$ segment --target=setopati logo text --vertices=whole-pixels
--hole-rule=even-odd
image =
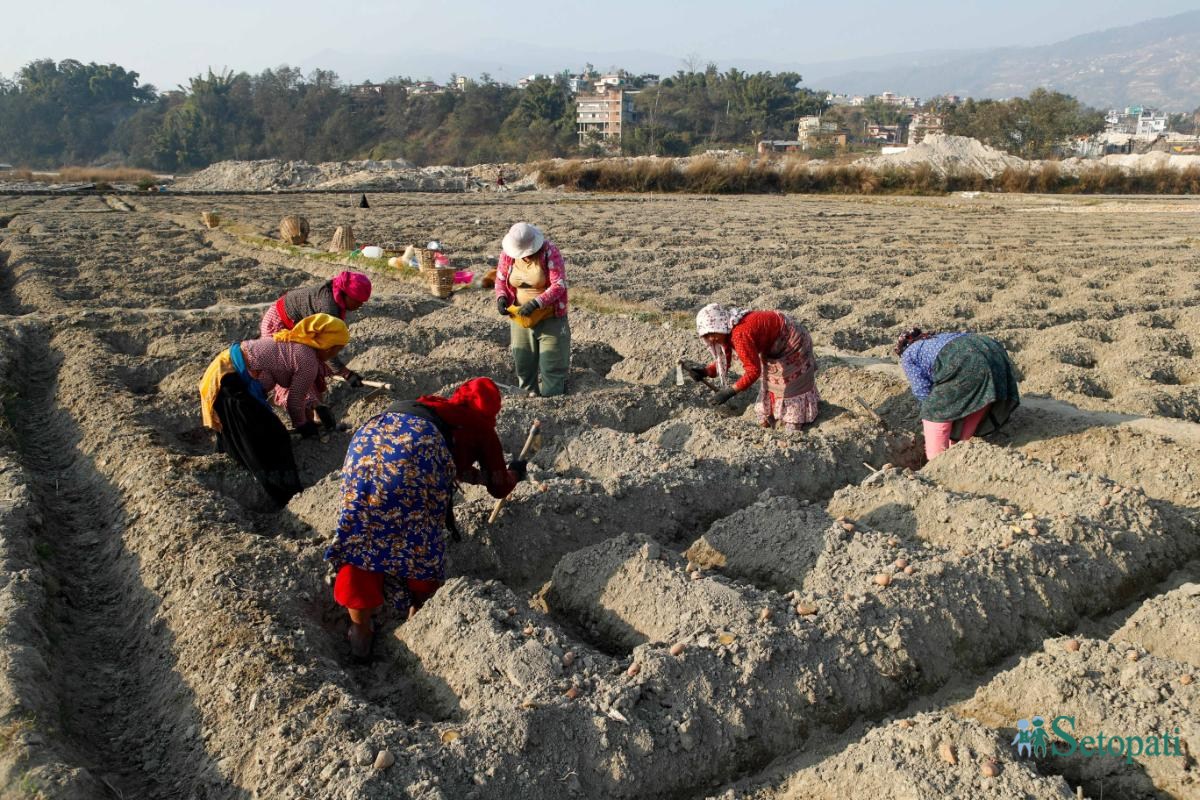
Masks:
[[[1106,734],[1103,730],[1095,735],[1080,736],[1076,731],[1075,716],[1060,715],[1053,718],[1047,731],[1046,719],[1042,715],[1018,720],[1016,735],[1011,743],[1016,747],[1018,756],[1041,758],[1051,755],[1063,757],[1074,756],[1090,757],[1099,756],[1122,757],[1131,765],[1136,758],[1159,756],[1182,756],[1178,728],[1174,728],[1173,735],[1167,733],[1143,735]],[[1053,740],[1050,734],[1058,738]]]

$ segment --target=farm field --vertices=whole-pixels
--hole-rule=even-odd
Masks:
[[[357,195],[0,196],[0,492],[0,780],[8,797],[42,791],[49,798],[589,798],[1048,797],[1200,798],[1200,531],[1200,200],[1002,196],[907,198],[612,196],[540,191],[506,195],[372,194],[362,210]],[[385,627],[370,666],[351,664],[322,556],[339,508],[338,473],[352,431],[395,399],[448,391],[474,375],[513,383],[507,329],[488,292],[464,287],[442,301],[412,276],[375,270],[373,299],[352,319],[348,366],[394,387],[391,394],[333,386],[332,407],[350,430],[295,445],[306,488],[281,514],[201,426],[196,386],[210,359],[232,341],[255,336],[263,310],[285,290],[327,279],[345,264],[268,241],[286,214],[304,215],[321,250],[341,224],[362,244],[442,243],[459,269],[488,270],[510,223],[530,220],[563,250],[573,298],[570,394],[560,399],[506,395],[498,427],[507,452],[517,451],[533,418],[544,422],[544,445],[496,524],[486,524],[492,501],[475,486],[455,506],[464,541],[449,545],[451,581],[410,621]],[[708,301],[787,312],[808,325],[817,344],[822,415],[800,434],[758,429],[745,398],[728,414],[709,408],[702,385],[674,385],[675,360],[705,355],[690,319]],[[1022,406],[1000,435],[959,445],[925,466],[917,407],[890,351],[898,333],[909,326],[983,332],[1004,343],[1021,375]],[[1022,757],[1011,744],[1020,719],[1071,715],[1080,734],[1178,737],[1177,754]],[[201,225],[202,211],[219,212],[220,228]]]

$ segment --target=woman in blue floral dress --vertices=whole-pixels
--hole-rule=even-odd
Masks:
[[[920,410],[927,459],[931,460],[957,442],[969,439],[976,435],[988,435],[1004,425],[1020,402],[1016,370],[1002,345],[989,337],[968,332],[928,333],[914,327],[901,335],[894,350],[909,381],[913,394],[921,404]]]
[[[386,603],[406,617],[415,612],[445,580],[445,533],[455,481],[485,485],[492,497],[505,498],[525,474],[525,462],[514,461],[506,466],[495,426],[501,403],[499,390],[489,378],[477,378],[464,383],[449,399],[433,395],[398,403],[368,421],[353,435],[343,467],[341,488],[342,504],[334,542],[324,556],[338,570],[334,588],[334,599],[348,610],[351,622],[348,634],[353,655],[363,659],[369,654],[372,637],[371,617]]]

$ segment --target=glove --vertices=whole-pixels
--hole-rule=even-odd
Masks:
[[[328,430],[332,430],[336,428],[336,420],[332,411],[328,406],[320,405],[316,407],[316,413],[320,420],[322,425]]]
[[[511,471],[515,473],[518,481],[524,480],[527,476],[527,460],[513,459],[508,463],[507,468]]]
[[[736,390],[732,388],[724,388],[714,394],[712,398],[709,401],[710,405],[716,407],[724,404],[737,394]]]
[[[309,421],[295,430],[301,434],[302,439],[308,439],[319,438],[320,433],[318,425],[314,422]]]
[[[523,304],[518,310],[518,314],[522,316],[529,317],[542,307],[536,298]]]
[[[496,300],[496,306],[499,314],[504,317],[509,317],[508,307],[510,304],[508,300],[503,296],[498,296]]]
[[[353,388],[359,388],[363,386],[363,378],[358,373],[348,369],[344,377],[349,386]]]
[[[691,377],[698,382],[703,380],[708,377],[707,367],[700,365],[691,365],[686,368]]]

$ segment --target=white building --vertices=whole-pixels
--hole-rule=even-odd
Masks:
[[[541,79],[550,79],[550,76],[536,73],[517,80],[517,86],[519,89],[523,89],[527,88],[529,84]]]
[[[602,75],[595,81],[594,86],[597,93],[603,93],[609,90],[623,86],[625,83],[625,73],[621,71],[614,73],[609,73]]]
[[[890,91],[886,91],[877,96],[878,101],[883,105],[910,108],[915,108],[919,103],[919,98],[910,96],[900,96]]]
[[[1156,136],[1166,133],[1168,120],[1166,112],[1139,106],[1127,107],[1122,110],[1110,109],[1105,117],[1107,133],[1143,136]]]
[[[1138,115],[1135,134],[1140,135],[1156,135],[1166,133],[1168,121],[1166,112],[1149,109],[1143,109],[1141,113]]]

